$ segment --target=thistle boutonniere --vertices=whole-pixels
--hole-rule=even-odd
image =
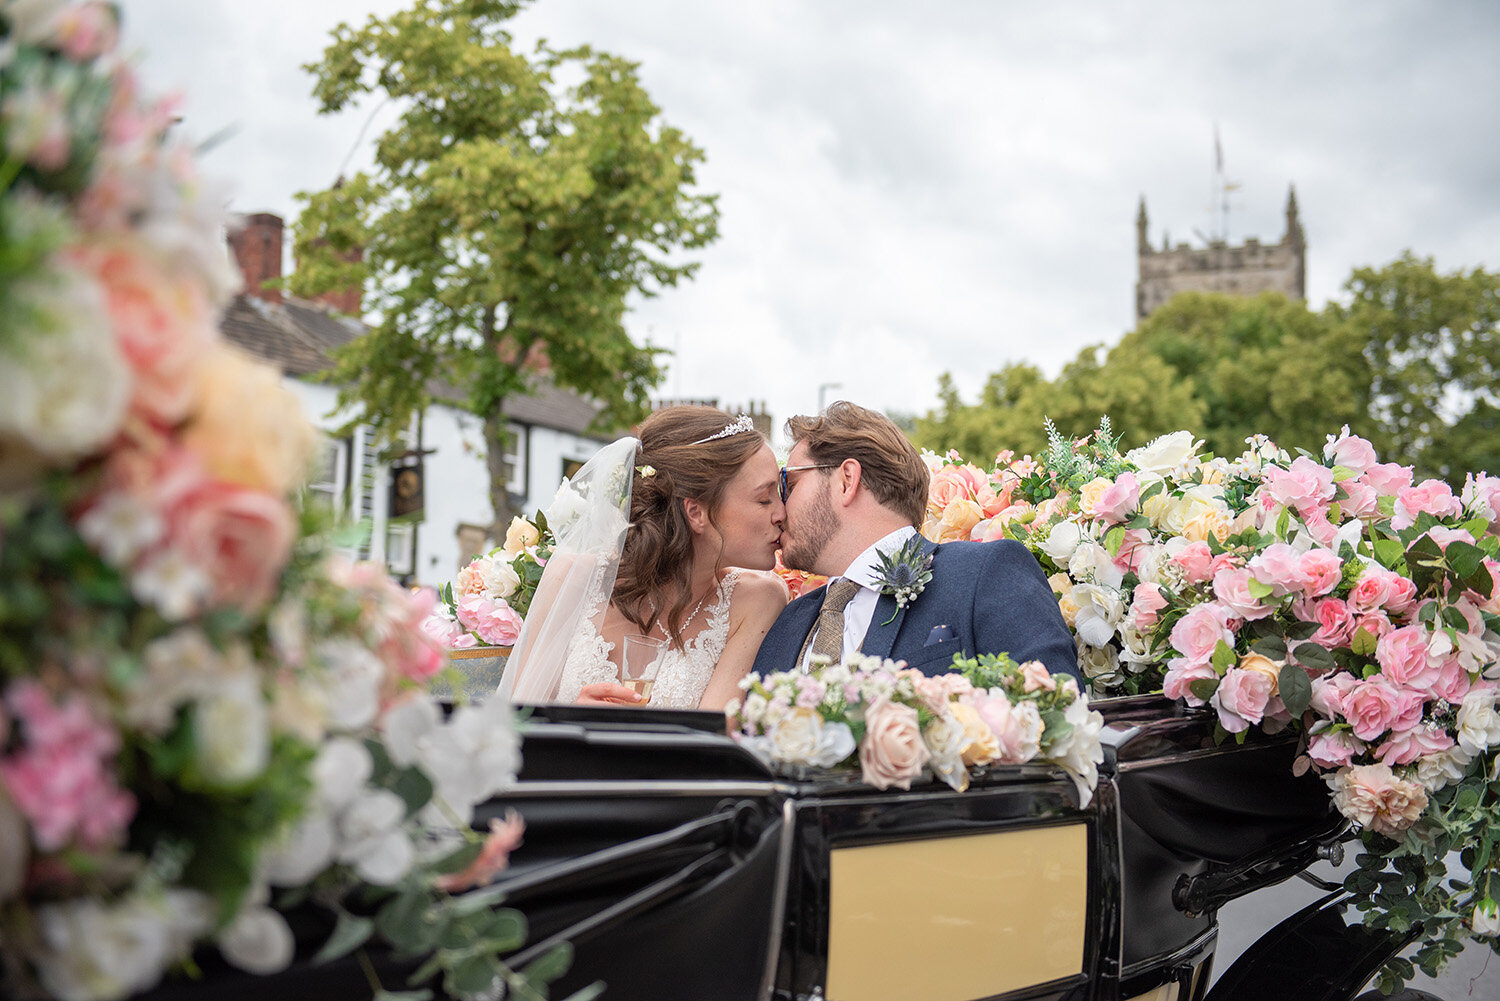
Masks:
[[[880,593],[893,596],[897,604],[896,612],[880,625],[887,625],[909,604],[917,598],[932,578],[931,564],[932,556],[923,551],[924,538],[919,534],[914,534],[904,545],[888,554],[878,554],[879,566],[875,573],[875,586]]]

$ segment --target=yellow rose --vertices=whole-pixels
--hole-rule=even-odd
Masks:
[[[1048,577],[1048,583],[1054,593],[1064,596],[1071,595],[1072,590],[1074,585],[1071,577],[1066,573],[1060,571]]]
[[[1086,516],[1091,518],[1096,516],[1095,507],[1099,499],[1106,490],[1114,484],[1111,480],[1103,477],[1097,477],[1082,486],[1079,492],[1079,503],[1080,511]]]
[[[1255,653],[1248,653],[1241,658],[1238,664],[1239,669],[1263,674],[1269,678],[1272,686],[1271,691],[1273,696],[1279,694],[1279,682],[1280,664],[1262,655]]]
[[[963,763],[968,766],[984,765],[997,760],[1000,755],[999,743],[995,734],[982,718],[975,707],[966,703],[952,703],[949,708],[952,714],[962,728],[964,745],[961,755]]]
[[[528,547],[537,544],[540,537],[537,529],[533,524],[518,516],[514,516],[507,530],[502,551],[512,555],[518,554]]]
[[[308,470],[315,442],[315,433],[305,417],[297,397],[282,387],[276,371],[225,345],[208,352],[198,368],[197,395],[183,439],[186,445],[200,456],[211,477],[224,482],[283,497],[302,482]]]

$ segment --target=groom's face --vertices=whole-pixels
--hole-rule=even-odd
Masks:
[[[839,526],[830,498],[832,478],[828,470],[804,469],[788,474],[785,524],[781,535],[782,561],[788,568],[820,573],[825,571],[818,569],[820,558]],[[787,462],[788,467],[813,465],[808,450],[800,443],[792,449]]]

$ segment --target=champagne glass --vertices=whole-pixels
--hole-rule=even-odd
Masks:
[[[621,684],[631,689],[644,701],[649,700],[661,663],[669,647],[668,640],[642,635],[625,636],[622,662],[619,675]]]

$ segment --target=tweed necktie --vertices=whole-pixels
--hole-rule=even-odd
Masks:
[[[816,628],[810,636],[812,656],[825,656],[835,663],[840,660],[843,648],[844,626],[844,614],[846,606],[861,589],[861,584],[846,578],[841,578],[828,585],[828,591],[818,617]]]

